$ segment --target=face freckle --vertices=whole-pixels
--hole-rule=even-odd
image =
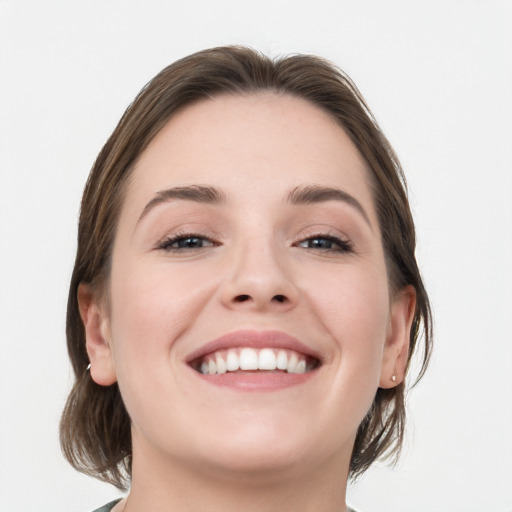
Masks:
[[[241,470],[268,465],[287,467],[299,461],[317,464],[334,454],[344,460],[350,457],[356,430],[373,400],[395,330],[379,228],[362,158],[344,130],[318,108],[292,96],[263,93],[246,96],[222,96],[193,104],[175,115],[142,153],[127,190],[115,238],[110,281],[109,330],[113,347],[113,364],[126,407],[133,421],[133,446],[152,446],[165,456],[204,466]],[[229,348],[243,349],[245,344],[258,355],[262,348],[272,348],[274,355],[264,351],[265,364],[276,366],[280,348],[287,351],[292,371],[277,369],[255,378],[230,372],[207,376],[197,370],[205,360],[223,366],[215,357],[227,359]],[[290,361],[294,352],[305,361],[306,374],[298,374]],[[211,345],[209,358],[200,352]],[[256,356],[248,350],[247,361]]]

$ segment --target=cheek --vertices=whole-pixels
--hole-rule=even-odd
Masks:
[[[111,284],[111,327],[117,367],[137,362],[136,368],[146,359],[153,359],[151,364],[168,363],[170,349],[174,342],[194,321],[210,295],[209,290],[213,287],[212,279],[197,270],[193,272],[185,271],[181,268],[171,267],[160,261],[152,265],[140,263],[124,264],[119,260],[112,275]]]
[[[338,354],[343,371],[339,373],[352,377],[357,374],[363,374],[377,381],[389,322],[389,290],[385,273],[378,267],[367,266],[361,269],[355,267],[343,269],[328,276],[317,275],[314,279],[316,285],[312,287],[311,302],[329,335],[338,344]]]
[[[312,315],[307,324],[318,323],[322,337],[331,340],[331,358],[324,367],[329,385],[323,391],[322,398],[316,405],[320,410],[318,418],[328,418],[329,430],[321,436],[326,441],[317,448],[329,450],[329,440],[336,439],[344,441],[347,432],[355,433],[360,423],[366,415],[374,399],[379,384],[383,351],[389,322],[389,305],[388,286],[385,274],[381,271],[379,265],[360,267],[348,266],[333,268],[331,272],[317,271],[312,267],[303,275],[301,285],[306,301],[305,307]]]
[[[307,278],[311,283],[303,288],[311,290],[312,300],[319,304],[319,310],[326,322],[341,326],[345,332],[350,327],[356,327],[356,332],[363,332],[369,329],[382,329],[383,321],[387,320],[389,312],[389,290],[385,272],[380,265],[358,267],[354,265],[332,270],[331,272],[316,272],[312,269],[308,269]]]
[[[186,401],[187,390],[183,388],[178,375],[171,370],[179,364],[179,351],[174,350],[175,343],[191,326],[204,308],[205,302],[211,296],[212,278],[201,272],[176,271],[164,264],[157,263],[153,265],[118,261],[111,278],[111,330],[117,379],[124,402],[134,425],[142,431],[151,432],[154,425],[169,422],[165,412],[168,407],[167,400],[177,400],[176,393],[181,391],[181,398]]]

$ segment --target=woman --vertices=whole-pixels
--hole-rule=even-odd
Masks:
[[[422,324],[424,333],[422,376],[430,353],[430,313],[428,299],[415,261],[415,234],[400,164],[354,85],[343,73],[321,59],[301,55],[273,61],[247,48],[229,47],[202,51],[174,63],[152,79],[128,109],[94,164],[84,193],[79,224],[77,256],[69,293],[67,325],[68,347],[76,378],[61,421],[61,440],[64,453],[76,469],[130,491],[128,497],[99,509],[120,512],[179,510],[258,510],[345,511],[346,481],[363,473],[377,458],[397,454],[403,438],[405,378]]]

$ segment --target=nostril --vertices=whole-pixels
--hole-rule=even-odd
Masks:
[[[240,302],[244,302],[249,300],[250,298],[250,296],[248,295],[237,295],[239,296],[235,297],[235,301]]]
[[[274,301],[282,303],[283,301],[284,303],[286,299],[284,295],[275,295],[273,298]]]

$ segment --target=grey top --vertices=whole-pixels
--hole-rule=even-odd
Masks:
[[[94,512],[110,512],[113,507],[121,500],[117,499],[95,510]],[[355,510],[349,507],[347,507],[347,512],[356,512]]]

